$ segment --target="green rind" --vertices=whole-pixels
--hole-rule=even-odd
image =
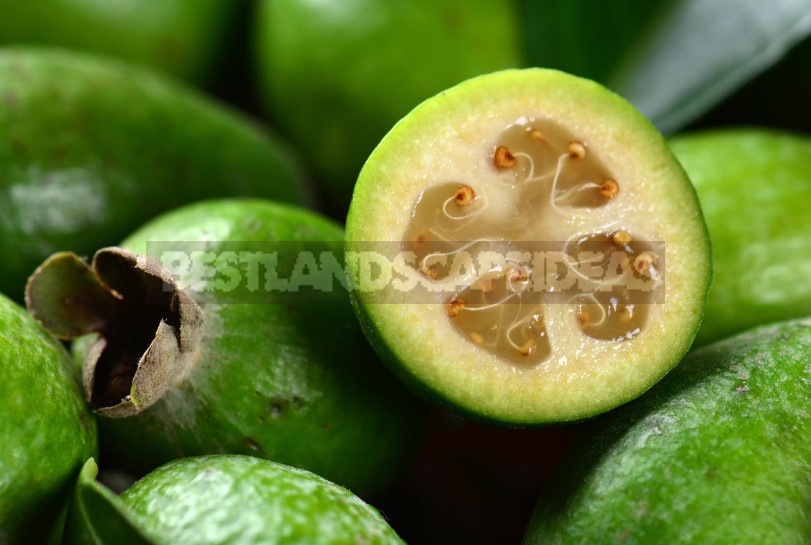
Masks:
[[[347,0],[327,4],[305,0],[261,0],[258,4],[254,37],[258,74],[266,108],[272,117],[301,149],[317,170],[333,211],[343,217],[354,183],[366,157],[393,124],[424,99],[464,79],[495,70],[525,65],[520,44],[520,23],[513,3],[505,0],[434,0],[404,1]]]
[[[15,48],[0,50],[0,256],[0,291],[20,300],[26,277],[50,254],[68,249],[84,256],[115,243],[151,217],[191,201],[237,194],[299,203],[304,198],[300,172],[284,145],[236,114],[187,89],[142,70],[116,62],[58,50]]]
[[[182,385],[169,391],[161,401],[133,418],[100,420],[104,460],[141,474],[177,457],[213,453],[251,454],[310,470],[365,496],[377,493],[397,479],[416,448],[421,433],[422,407],[385,371],[367,345],[352,313],[346,292],[339,290],[299,304],[270,302],[222,304],[202,304],[205,332],[199,361]],[[138,253],[148,253],[150,241],[180,241],[170,247],[175,251],[198,251],[202,240],[209,251],[274,251],[279,240],[309,251],[340,251],[344,232],[334,223],[306,210],[264,201],[225,200],[193,204],[158,218],[128,238],[123,245]],[[85,344],[77,346],[80,355],[89,347]],[[214,297],[229,297],[223,291]]]
[[[698,192],[712,240],[715,280],[707,302],[704,319],[695,344],[700,346],[757,325],[811,314],[811,284],[803,280],[811,276],[811,215],[808,210],[811,199],[811,140],[808,136],[768,130],[740,128],[685,135],[671,139],[672,149],[686,169]]]
[[[485,112],[496,104],[505,89],[526,89],[536,85],[540,93],[554,93],[562,100],[570,100],[587,108],[598,117],[609,111],[614,119],[622,122],[621,138],[629,147],[634,138],[655,150],[658,158],[672,177],[672,190],[684,204],[684,208],[693,219],[690,226],[696,241],[692,272],[694,298],[692,315],[684,317],[691,322],[677,330],[681,341],[669,351],[659,350],[653,372],[649,372],[646,380],[637,382],[635,387],[606,400],[594,393],[597,400],[592,406],[583,406],[567,414],[524,414],[518,406],[508,410],[494,410],[484,402],[466,403],[448,393],[443,386],[429,383],[409,361],[413,359],[414,346],[400,340],[380,326],[380,315],[393,305],[371,305],[359,292],[353,292],[353,306],[369,342],[398,377],[414,391],[438,405],[475,420],[493,424],[526,426],[577,420],[593,416],[632,400],[650,388],[678,363],[691,346],[702,317],[703,305],[710,287],[712,276],[709,235],[701,213],[698,197],[685,172],[668,147],[663,136],[637,111],[620,97],[594,82],[557,71],[537,69],[506,70],[468,80],[422,103],[398,123],[381,142],[364,165],[355,188],[347,220],[346,239],[349,243],[369,240],[369,224],[375,223],[381,212],[374,206],[379,206],[390,188],[380,189],[379,173],[388,160],[395,165],[400,155],[400,147],[419,141],[422,128],[441,116],[444,109],[451,108]],[[347,265],[350,279],[356,274],[350,261]]]
[[[312,473],[267,461],[245,456],[208,456],[174,461],[152,472],[123,493],[120,499],[144,531],[160,537],[160,542],[175,545],[288,545],[298,544],[319,545],[378,545],[403,543],[376,510],[349,492]]]
[[[96,420],[86,408],[77,379],[71,372],[70,359],[62,346],[33,321],[22,308],[0,295],[0,415],[0,545],[54,543],[59,540],[71,488],[83,462],[96,451]]]
[[[811,319],[800,320],[759,327],[692,353],[666,379],[638,401],[594,423],[594,433],[581,442],[570,463],[559,469],[560,479],[551,486],[541,500],[527,532],[525,544],[563,545],[616,543],[654,545],[756,543],[767,545],[803,545],[811,540],[811,440],[811,418],[807,409],[811,385]]]
[[[129,0],[125,2],[103,2],[83,0],[28,0],[21,2],[12,0],[0,2],[0,44],[37,44],[63,47],[113,56],[198,83],[209,81],[222,58],[242,2],[233,0],[175,0],[156,2],[141,0]]]

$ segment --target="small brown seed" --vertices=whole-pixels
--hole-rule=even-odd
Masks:
[[[527,282],[528,278],[527,274],[519,269],[515,268],[510,268],[507,273],[507,278],[510,283],[521,282]]]
[[[475,194],[473,190],[470,186],[466,185],[460,185],[455,195],[455,201],[457,205],[461,207],[465,207],[473,203],[475,199]]]
[[[602,196],[607,199],[613,199],[618,195],[619,191],[619,185],[615,180],[611,179],[607,179],[600,187],[599,191]]]
[[[507,147],[501,146],[496,149],[494,157],[494,163],[497,168],[501,170],[508,169],[512,167],[516,164],[517,160]]]
[[[536,342],[532,340],[527,340],[519,349],[519,353],[523,356],[528,356],[533,353],[537,346]]]
[[[617,231],[610,236],[614,244],[623,247],[630,243],[632,239],[631,235],[625,231],[619,230],[621,231]]]
[[[570,141],[568,147],[569,157],[573,159],[581,159],[585,157],[586,153],[586,149],[585,145],[581,142],[575,141]]]
[[[461,310],[466,307],[466,302],[463,298],[455,297],[446,303],[446,311],[449,317],[454,318],[458,315]]]
[[[587,328],[589,326],[590,320],[588,314],[587,314],[583,312],[579,312],[576,317],[577,318],[577,322],[580,328],[583,329]]]
[[[633,266],[634,270],[641,274],[647,273],[651,268],[653,264],[654,260],[653,256],[648,253],[642,253],[635,258],[633,262]]]
[[[428,265],[423,263],[420,268],[420,271],[423,275],[432,280],[437,280],[439,277],[439,273],[434,266]]]

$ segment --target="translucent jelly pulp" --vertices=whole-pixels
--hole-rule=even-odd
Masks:
[[[636,239],[634,225],[614,226],[588,233],[576,232],[567,219],[588,210],[616,206],[624,182],[615,178],[586,143],[549,120],[522,120],[506,128],[495,141],[489,163],[502,180],[499,187],[478,188],[475,180],[441,181],[424,190],[416,201],[403,245],[416,256],[412,266],[432,282],[446,282],[453,273],[445,264],[459,252],[481,252],[515,242],[547,242],[546,248],[559,245],[557,277],[568,276],[577,281],[577,287],[563,303],[576,308],[572,318],[583,335],[605,342],[621,342],[633,339],[645,328],[654,295],[662,282],[662,266],[652,243]],[[506,258],[485,269],[467,270],[450,279],[462,288],[442,296],[446,316],[464,339],[506,361],[521,365],[539,365],[550,358],[554,350],[544,321],[549,304],[560,304],[560,299],[544,300],[533,287],[542,271],[533,270],[534,261]],[[633,282],[645,284],[647,290],[628,289]]]

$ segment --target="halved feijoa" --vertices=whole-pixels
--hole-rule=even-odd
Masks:
[[[556,71],[532,69],[503,71],[471,79],[423,103],[395,126],[367,160],[356,185],[347,225],[347,266],[359,314],[370,341],[405,380],[448,406],[483,419],[514,424],[527,424],[577,419],[602,412],[640,395],[672,368],[689,348],[701,318],[711,273],[709,239],[693,187],[656,129],[626,101],[595,83]]]

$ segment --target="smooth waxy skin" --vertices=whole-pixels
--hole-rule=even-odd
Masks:
[[[218,298],[233,295],[227,289],[206,291],[229,274],[223,270],[197,285],[196,292],[215,296],[213,304],[202,304],[204,333],[198,361],[183,383],[167,392],[161,401],[132,418],[100,420],[103,453],[111,463],[142,473],[177,457],[213,453],[243,453],[267,458],[312,471],[361,494],[378,492],[396,478],[403,462],[408,459],[419,437],[421,408],[379,364],[360,333],[345,291],[339,290],[305,302],[274,303],[258,291],[258,304],[217,304]],[[130,236],[122,246],[140,254],[148,253],[148,241],[207,241],[205,248],[211,251],[273,252],[275,240],[311,251],[329,250],[339,252],[343,234],[339,226],[311,212],[264,201],[225,200],[192,205],[160,217]],[[200,243],[177,242],[171,251],[200,251]]]
[[[174,462],[155,471],[124,492],[121,498],[145,531],[161,537],[160,543],[206,545],[310,544],[314,545],[341,544],[398,544],[402,542],[377,511],[347,491],[311,473],[248,457],[226,456],[212,456]]]
[[[298,170],[283,146],[243,119],[193,93],[146,72],[119,63],[61,51],[20,48],[0,52],[0,256],[0,291],[21,300],[25,279],[44,258],[57,251],[72,250],[84,256],[117,242],[152,216],[185,203],[209,197],[235,195],[258,196],[299,203],[303,197]]]
[[[511,1],[421,0],[417,2],[360,0],[325,3],[311,0],[264,0],[259,3],[255,33],[259,78],[269,115],[302,150],[318,171],[334,212],[343,218],[356,179],[366,157],[394,123],[423,100],[463,79],[494,70],[524,65],[519,41],[520,30],[517,15]]]
[[[543,496],[526,536],[524,544],[589,544],[614,543],[654,545],[753,543],[768,545],[802,545],[811,540],[811,528],[808,522],[811,511],[811,419],[807,409],[811,383],[811,320],[805,319],[756,328],[691,354],[661,383],[632,405],[594,423],[596,432],[573,451],[573,462],[560,469],[561,481],[550,488],[548,497]]]
[[[74,480],[84,460],[96,452],[96,430],[95,419],[85,406],[77,378],[71,372],[70,359],[62,346],[42,329],[17,305],[0,294],[0,419],[0,544],[9,545],[20,543],[53,543],[61,534],[61,523]]]
[[[671,140],[672,147],[697,189],[713,243],[714,281],[708,300],[704,319],[696,340],[697,347],[760,324],[811,315],[811,285],[803,280],[811,276],[811,215],[808,211],[811,204],[811,139],[806,136],[756,129],[734,129],[680,136]]]
[[[95,466],[90,460],[77,486],[76,514],[66,543],[73,545],[90,543],[92,534],[97,545],[342,545],[355,544],[382,545],[403,543],[376,510],[349,492],[312,473],[253,457],[218,455],[177,460],[157,469],[130,487],[118,498],[94,480]]]
[[[394,304],[378,304],[360,290],[355,291],[358,314],[368,339],[394,371],[415,390],[447,408],[486,421],[516,425],[575,420],[604,412],[636,397],[660,380],[687,352],[698,327],[711,276],[709,240],[694,189],[662,137],[649,122],[621,98],[593,82],[549,69],[505,70],[468,80],[426,101],[397,124],[370,156],[357,182],[347,222],[348,250],[353,242],[402,241],[416,201],[428,187],[445,182],[480,184],[499,199],[501,181],[493,164],[496,136],[523,117],[547,118],[578,134],[618,177],[622,188],[615,202],[577,217],[597,217],[600,210],[617,212],[609,220],[664,243],[667,254],[664,304],[649,304],[652,315],[639,337],[623,343],[593,342],[585,348],[577,343],[592,342],[580,335],[565,349],[531,369],[508,365],[478,347],[452,329],[443,305],[412,304],[405,294]],[[565,305],[549,304],[546,309],[563,327],[576,327],[574,316],[559,318]],[[567,236],[596,229],[586,221],[574,224]],[[359,268],[348,263],[349,278],[359,278]],[[505,214],[501,219],[506,227],[516,222],[515,217]],[[547,221],[540,212],[529,221]]]
[[[114,56],[198,83],[209,80],[221,57],[241,2],[229,0],[170,0],[159,2],[140,0],[128,0],[113,2],[101,2],[90,0],[2,0],[0,4],[0,44],[37,44],[58,46]]]

